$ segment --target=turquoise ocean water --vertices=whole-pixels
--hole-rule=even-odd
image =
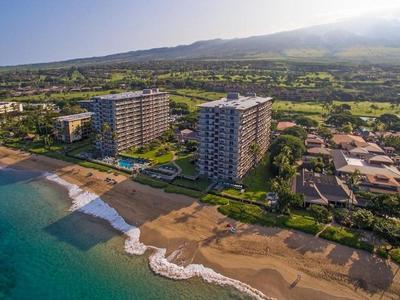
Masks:
[[[38,173],[2,169],[0,173],[0,299],[242,299],[247,297],[232,289],[205,283],[199,279],[192,279],[184,281],[175,281],[155,275],[149,268],[146,256],[136,257],[127,255],[123,249],[124,237],[114,230],[106,223],[80,213],[67,211],[71,203],[65,190],[40,178]]]

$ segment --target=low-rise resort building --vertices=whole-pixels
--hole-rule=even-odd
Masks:
[[[62,141],[66,143],[72,143],[79,140],[89,137],[91,131],[91,126],[92,112],[83,113],[65,116],[60,117],[56,118],[54,126],[55,126],[55,135],[57,140]]]
[[[11,113],[18,113],[23,111],[23,107],[22,103],[14,102],[0,102],[0,115]]]
[[[375,193],[384,193],[395,194],[400,192],[400,170],[394,166],[393,160],[386,156],[382,155],[373,155],[361,158],[359,156],[355,155],[348,151],[338,149],[332,150],[332,152],[335,169],[338,176],[346,177],[350,176],[356,172],[358,172],[360,176],[359,185],[360,189]]]

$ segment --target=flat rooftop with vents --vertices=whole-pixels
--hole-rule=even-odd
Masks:
[[[86,113],[82,113],[70,115],[58,117],[56,120],[61,122],[62,121],[74,121],[82,119],[91,117],[94,114],[91,112],[84,112]]]
[[[165,92],[160,92],[159,89],[144,89],[144,90],[128,92],[126,92],[115,94],[111,94],[93,97],[93,99],[108,100],[119,100],[137,98],[141,98],[142,96],[151,95],[161,95],[168,94]]]
[[[210,108],[216,108],[214,107],[223,108],[233,108],[239,110],[245,110],[252,107],[265,102],[272,101],[272,97],[259,97],[254,93],[250,93],[245,96],[239,95],[241,94],[234,92],[236,93],[228,93],[227,97],[222,98],[219,100],[204,103],[199,105],[199,107]]]

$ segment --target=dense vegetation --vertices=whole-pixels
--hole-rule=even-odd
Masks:
[[[219,97],[218,93],[234,90],[242,92],[252,91],[282,100],[323,102],[329,100],[390,102],[396,105],[399,100],[398,93],[400,85],[400,67],[385,65],[349,65],[260,61],[158,61],[152,62],[83,66],[66,68],[38,70],[26,70],[22,69],[0,72],[0,99],[18,99],[22,101],[34,101],[55,100],[60,101],[85,99],[98,93],[117,91],[123,89],[136,89],[151,86],[157,86],[201,100],[208,100]],[[184,89],[208,90],[216,93],[202,93],[191,94]],[[52,89],[55,85],[62,89]]]

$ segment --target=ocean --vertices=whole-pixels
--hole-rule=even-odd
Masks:
[[[186,280],[173,280],[154,274],[149,266],[148,255],[136,256],[127,254],[124,249],[126,236],[114,229],[107,222],[77,211],[69,211],[71,203],[66,189],[45,179],[39,173],[6,169],[0,169],[0,299],[208,299],[248,299],[248,296],[231,287],[223,287],[205,282],[199,278],[193,278]]]

